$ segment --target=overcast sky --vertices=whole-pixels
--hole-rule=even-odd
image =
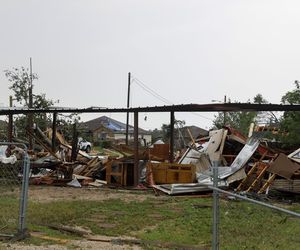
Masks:
[[[198,103],[209,103],[213,100],[223,100],[225,94],[232,100],[245,102],[260,92],[270,103],[279,103],[282,95],[294,88],[293,81],[300,78],[300,1],[278,0],[214,0],[105,0],[30,0],[0,0],[0,30],[1,34],[0,47],[0,104],[7,107],[10,93],[3,70],[29,65],[29,57],[33,58],[33,68],[40,78],[35,83],[34,93],[45,93],[49,99],[60,100],[60,106],[85,108],[90,106],[111,107],[125,107],[127,95],[127,75],[129,71],[144,84],[164,98],[175,104]],[[135,80],[132,84],[132,106],[153,106],[166,104],[140,87]],[[184,119],[189,126],[193,124],[205,128],[209,128],[214,114],[200,113],[209,119],[189,113],[180,114],[176,113],[176,119]],[[167,114],[151,114],[141,114],[140,126],[147,129],[158,127],[170,120]],[[112,118],[123,119],[125,115],[106,114]],[[84,121],[98,115],[84,115]],[[143,119],[147,115],[147,122]]]

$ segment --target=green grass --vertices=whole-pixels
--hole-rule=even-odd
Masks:
[[[102,147],[100,146],[93,146],[92,149],[93,151],[98,153],[99,154],[104,154],[104,151]]]
[[[13,193],[9,194],[7,194],[1,195],[0,202],[0,233],[6,234],[10,234],[16,231],[18,226],[19,203],[19,201]]]
[[[47,235],[59,238],[70,239],[77,237],[49,229],[46,225],[56,225],[77,226],[88,228],[95,234],[114,236],[133,236],[143,240],[170,242],[181,244],[204,246],[211,246],[211,231],[212,213],[211,206],[212,202],[210,198],[187,198],[161,197],[157,198],[153,196],[141,202],[136,201],[126,202],[119,199],[112,199],[105,201],[87,201],[75,200],[46,203],[29,202],[27,219],[29,230],[42,232]],[[300,243],[300,220],[247,202],[231,202],[222,200],[220,207],[220,243],[221,249],[299,249]],[[9,217],[16,211],[7,208],[16,206],[17,200],[12,197],[5,197],[0,199],[1,214],[7,213]],[[41,239],[30,239],[25,242],[36,244],[43,244]],[[300,204],[290,206],[287,208],[300,212]]]

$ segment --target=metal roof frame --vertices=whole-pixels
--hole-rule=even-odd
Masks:
[[[142,112],[236,112],[241,111],[245,112],[254,111],[300,111],[300,104],[291,105],[293,104],[286,105],[280,104],[262,104],[240,103],[219,103],[217,104],[184,104],[180,105],[160,106],[145,107],[123,108],[109,108],[99,107],[77,108],[57,107],[53,107],[46,109],[38,109],[22,107],[6,107],[0,108],[0,115],[13,115],[18,114],[41,113],[124,113],[131,112],[129,113]]]

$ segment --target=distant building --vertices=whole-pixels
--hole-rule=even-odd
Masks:
[[[80,127],[85,130],[89,133],[91,133],[93,138],[93,142],[110,141],[119,144],[125,143],[126,135],[126,124],[108,117],[106,116],[101,116],[101,117],[82,123]],[[140,143],[144,146],[144,144],[148,145],[151,141],[151,132],[139,128],[138,131]],[[134,127],[129,124],[128,133],[128,140],[133,142],[134,136]]]

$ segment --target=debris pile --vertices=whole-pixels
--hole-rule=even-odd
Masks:
[[[113,146],[109,149],[106,149],[104,154],[100,155],[92,151],[87,153],[78,149],[75,144],[70,145],[58,131],[55,135],[55,148],[52,144],[52,130],[48,129],[45,134],[37,127],[32,136],[40,149],[39,152],[32,152],[31,157],[31,183],[36,184],[59,185],[67,185],[75,187],[87,186],[100,187],[104,185],[125,186],[135,186],[134,178],[139,177],[139,184],[159,190],[171,195],[175,194],[190,193],[211,190],[207,187],[212,184],[212,170],[213,166],[218,168],[219,187],[231,188],[238,192],[254,192],[259,194],[268,193],[271,188],[279,191],[300,194],[300,148],[289,154],[271,148],[266,145],[257,137],[247,138],[233,128],[226,127],[222,129],[210,131],[209,136],[195,140],[192,138],[191,143],[183,153],[170,157],[168,144],[156,144],[146,148],[140,148],[138,152],[139,163],[137,171],[135,167],[134,150],[126,145]],[[0,161],[8,161],[3,156]],[[176,158],[174,162],[169,160]]]
[[[160,185],[154,185],[154,187],[168,194],[192,193],[201,190],[209,190],[208,185],[212,185],[212,168],[214,164],[218,167],[219,186],[231,188],[238,192],[247,191],[245,192],[268,193],[270,188],[286,192],[292,192],[296,194],[300,194],[300,149],[288,155],[268,147],[257,138],[253,137],[248,139],[233,128],[227,127],[223,129],[211,131],[208,137],[199,139],[191,144],[178,162],[180,164],[190,164],[195,166],[195,177],[194,184],[183,184],[186,182],[175,182],[171,183],[167,181],[161,185],[161,174],[159,177],[152,170],[154,182]],[[158,172],[163,164],[158,164],[156,168]]]

